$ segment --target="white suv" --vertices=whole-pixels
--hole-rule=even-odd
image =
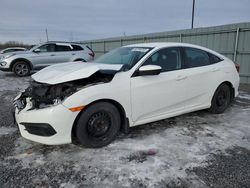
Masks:
[[[71,143],[74,138],[83,145],[89,147],[102,147],[113,141],[120,130],[128,131],[129,127],[147,123],[202,109],[208,109],[215,114],[224,112],[238,92],[239,76],[234,64],[231,60],[226,57],[206,48],[188,44],[178,43],[145,43],[127,46],[116,49],[104,55],[92,63],[66,63],[48,67],[33,75],[34,82],[15,99],[15,116],[22,136],[30,140],[50,145]]]
[[[93,60],[94,56],[94,52],[87,46],[82,44],[75,43],[55,42],[46,42],[48,43],[41,44],[34,47],[29,50],[21,52],[17,52],[9,53],[0,57],[0,70],[5,71],[14,72],[18,76],[25,76],[29,75],[31,70],[38,70],[47,66],[58,63],[76,61],[84,61],[84,62]]]

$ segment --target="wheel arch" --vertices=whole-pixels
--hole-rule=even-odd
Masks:
[[[88,107],[93,105],[99,102],[107,102],[113,104],[118,110],[120,114],[121,120],[121,131],[125,133],[128,133],[129,131],[129,120],[127,116],[126,115],[125,109],[123,107],[120,103],[112,99],[101,99],[94,101],[87,105],[84,109],[80,111],[75,119],[72,127],[71,134],[72,140],[74,140],[75,139],[76,127],[77,122],[79,119],[81,115]]]
[[[78,58],[72,61],[75,61],[73,62],[77,61],[81,61],[86,62],[86,60],[82,58]]]
[[[235,95],[235,88],[234,88],[232,83],[229,81],[225,81],[221,83],[216,87],[216,88],[214,92],[215,94],[215,92],[222,84],[226,84],[230,89],[231,97],[231,101],[234,99]]]
[[[33,67],[32,63],[28,60],[24,58],[18,58],[16,59],[11,62],[10,69],[13,70],[13,67],[16,62],[21,61],[28,63],[29,66],[32,71]]]

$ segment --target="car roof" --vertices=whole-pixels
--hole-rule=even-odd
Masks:
[[[27,49],[23,47],[11,47],[7,48],[3,49],[3,50],[16,49]]]
[[[127,47],[146,47],[153,48],[158,47],[156,48],[165,47],[179,46],[190,47],[203,48],[203,47],[196,45],[186,43],[170,42],[155,42],[153,43],[141,43],[137,44],[127,45]]]
[[[43,43],[46,44],[54,43],[63,44],[73,44],[80,45],[84,45],[84,44],[77,42],[72,42],[58,41],[50,41]]]
[[[196,48],[207,51],[208,52],[212,53],[224,58],[224,56],[220,54],[219,53],[205,47],[204,47],[197,45],[187,43],[173,42],[154,42],[152,43],[145,43],[133,44],[125,46],[123,47],[139,47],[152,48],[156,48],[160,49],[158,48],[171,47],[191,47]]]

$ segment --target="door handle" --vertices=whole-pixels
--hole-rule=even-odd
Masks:
[[[177,76],[176,80],[179,81],[183,80],[187,78],[187,76],[184,76],[181,75]]]
[[[72,55],[77,55],[74,53],[72,53]]]
[[[211,72],[216,72],[220,70],[218,67],[215,67],[211,69]]]
[[[55,54],[51,54],[50,56],[55,56]]]

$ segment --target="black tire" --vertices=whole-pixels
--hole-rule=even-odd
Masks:
[[[86,147],[93,148],[97,148],[105,146],[112,142],[115,138],[120,129],[121,123],[121,119],[120,114],[117,108],[113,105],[107,102],[98,102],[88,107],[80,116],[76,125],[76,130],[75,134],[77,139],[80,143],[82,145]]]
[[[231,96],[232,94],[230,88],[227,84],[221,84],[216,90],[213,97],[211,102],[211,106],[209,110],[211,112],[217,114],[223,113],[227,108],[230,105],[231,101]]]
[[[27,62],[23,61],[18,61],[14,63],[12,70],[16,75],[20,77],[24,77],[30,75],[30,69],[31,71],[29,64]]]

